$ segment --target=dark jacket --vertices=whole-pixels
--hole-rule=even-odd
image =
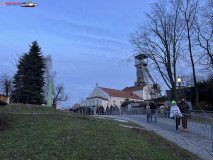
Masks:
[[[185,102],[181,102],[183,103],[179,103],[179,105],[178,105],[180,109],[181,113],[183,113],[187,114],[188,113],[189,105]]]
[[[151,103],[150,107],[152,115],[153,114],[154,114],[156,109],[156,105],[153,103]]]

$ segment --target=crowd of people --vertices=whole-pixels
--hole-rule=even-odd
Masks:
[[[177,105],[176,101],[172,101],[172,105],[168,111],[170,115],[170,118],[175,120],[176,122],[176,129],[178,132],[178,128],[180,124],[180,120],[182,120],[182,126],[184,130],[184,132],[187,132],[187,115],[189,107],[187,103],[186,102],[184,97],[181,97],[179,105],[178,103]],[[118,106],[117,105],[113,106],[111,105],[109,108],[108,105],[105,109],[103,106],[82,106],[78,108],[72,109],[72,108],[69,110],[75,113],[79,113],[87,115],[118,115],[120,114],[120,110]],[[153,121],[157,122],[157,108],[155,103],[153,102],[155,101],[150,101],[152,102],[147,102],[144,107],[145,107],[146,110],[147,122]]]
[[[70,108],[72,109],[69,110],[75,113],[80,113],[88,115],[118,115],[120,114],[120,110],[118,106],[117,105],[113,106],[112,105],[109,107],[107,106],[105,110],[103,106],[84,106],[74,109]]]
[[[169,110],[170,118],[176,121],[176,129],[178,132],[180,124],[180,120],[182,120],[182,126],[184,130],[184,132],[187,132],[187,116],[189,108],[189,106],[186,102],[185,98],[183,97],[180,98],[180,103],[177,105],[176,101],[172,101],[172,105]],[[157,108],[154,102],[152,100],[150,103],[146,103],[146,108],[147,122],[150,122],[150,118],[152,122],[153,116],[154,118],[156,123],[157,119],[157,115],[156,110]]]

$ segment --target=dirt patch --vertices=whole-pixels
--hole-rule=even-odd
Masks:
[[[7,116],[0,116],[0,131],[2,131],[9,128],[9,125],[11,121]]]

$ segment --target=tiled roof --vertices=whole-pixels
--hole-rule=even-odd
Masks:
[[[80,108],[80,104],[74,104],[72,107],[73,109]]]
[[[133,92],[134,91],[143,90],[143,88],[147,85],[145,84],[141,85],[143,86],[135,87],[136,86],[131,87],[127,87],[122,90],[124,91]]]
[[[120,97],[132,99],[136,99],[141,100],[143,99],[138,96],[130,92],[125,91],[121,90],[117,90],[108,88],[98,87],[103,90],[109,94],[111,95],[109,96]]]

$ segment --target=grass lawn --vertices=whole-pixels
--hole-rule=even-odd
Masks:
[[[166,140],[154,133],[143,129],[127,128],[120,126],[120,124],[127,125],[133,125],[130,123],[126,123],[103,119],[100,119],[88,116],[61,112],[46,108],[46,107],[26,105],[8,105],[10,106],[0,107],[0,159],[40,159],[38,160],[47,159],[74,159],[78,160],[85,159],[89,160],[102,159],[110,159],[108,160],[121,159],[128,160],[137,159],[141,160],[146,159],[194,159],[192,160],[199,159],[197,156],[189,152]],[[7,114],[10,113],[47,113],[45,114],[26,115],[16,114]]]

